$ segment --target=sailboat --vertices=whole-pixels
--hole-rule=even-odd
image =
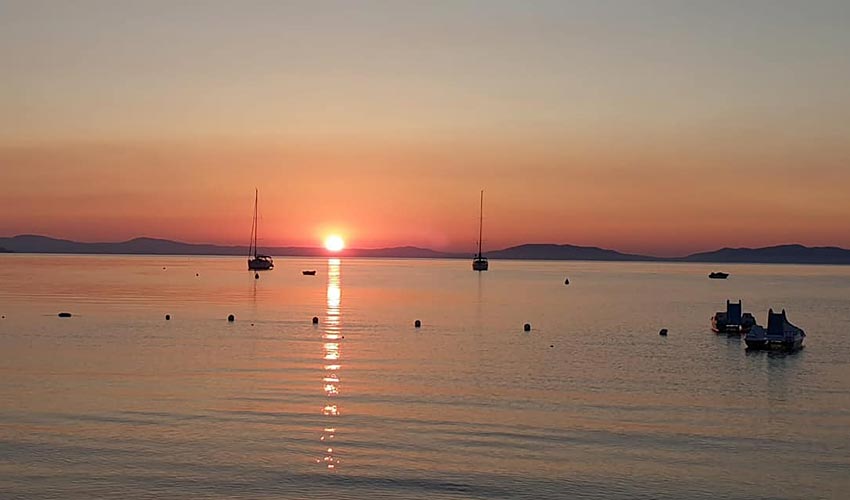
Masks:
[[[483,224],[483,189],[480,196],[480,209],[479,228],[478,251],[473,260],[472,265],[472,269],[475,271],[487,271],[489,266],[487,258],[482,255],[482,246]]]
[[[255,188],[255,201],[253,219],[251,238],[251,243],[249,247],[248,264],[248,270],[269,270],[273,269],[274,265],[272,257],[265,255],[258,254],[257,242],[258,224],[258,190]]]

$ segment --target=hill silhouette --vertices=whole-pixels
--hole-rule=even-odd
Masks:
[[[759,248],[724,248],[714,251],[697,253],[682,257],[668,258],[624,253],[609,249],[563,244],[525,244],[484,253],[491,259],[542,260],[635,261],[692,262],[719,263],[769,263],[850,265],[850,250],[837,247],[808,247],[797,244],[783,245]],[[20,235],[0,238],[0,251],[20,253],[115,254],[180,255],[248,255],[248,246],[234,246],[187,243],[157,238],[141,237],[121,242],[80,242],[37,235]],[[400,258],[472,258],[472,253],[452,253],[411,246],[402,246],[373,249],[347,249],[335,255],[350,257]],[[319,247],[262,247],[263,252],[277,257],[292,256],[329,256],[328,251]]]
[[[704,252],[691,255],[681,259],[688,262],[718,262],[741,263],[787,263],[810,264],[850,264],[850,250],[837,247],[808,247],[797,244],[791,244],[757,248],[725,248],[709,252]]]
[[[497,259],[540,260],[586,260],[609,261],[637,261],[660,260],[655,257],[622,253],[617,251],[595,247],[587,247],[564,244],[525,244],[487,253],[488,258]]]
[[[136,254],[159,255],[248,255],[248,246],[230,246],[186,243],[164,239],[141,237],[121,242],[80,242],[37,235],[19,235],[11,238],[0,238],[0,245],[19,253],[57,253],[80,254]],[[410,246],[373,249],[347,249],[335,255],[354,257],[440,258],[453,258],[459,255]],[[319,247],[261,247],[262,252],[275,256],[328,256],[326,249]]]

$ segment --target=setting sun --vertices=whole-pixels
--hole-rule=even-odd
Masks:
[[[331,235],[326,238],[324,243],[327,250],[333,252],[338,252],[344,249],[345,245],[344,240],[340,236],[336,235]]]

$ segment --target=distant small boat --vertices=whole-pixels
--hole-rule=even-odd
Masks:
[[[803,343],[806,336],[805,332],[800,328],[792,324],[787,320],[786,313],[784,309],[779,313],[774,313],[771,308],[768,313],[768,324],[766,329],[759,325],[755,325],[744,338],[748,349],[755,350],[759,350],[772,349],[792,352],[804,348]]]
[[[258,254],[257,244],[258,222],[258,190],[255,189],[255,201],[251,239],[251,243],[249,247],[248,270],[269,270],[273,269],[274,265],[272,257],[265,255]]]
[[[742,303],[740,300],[736,303],[726,300],[726,311],[720,311],[715,313],[711,319],[712,330],[717,333],[747,333],[757,323],[752,313],[742,312]]]
[[[727,279],[729,275],[729,273],[719,272],[712,272],[707,276],[711,279]]]
[[[482,255],[483,218],[483,189],[480,196],[480,211],[479,228],[478,251],[473,260],[472,267],[474,271],[488,271],[489,265],[487,258]]]
[[[303,275],[312,276],[316,275],[316,270],[303,270],[302,273]]]

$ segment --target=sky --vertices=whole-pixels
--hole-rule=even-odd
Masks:
[[[30,233],[86,241],[117,241],[145,235],[202,243],[248,244],[255,188],[260,189],[260,245],[318,246],[329,233],[340,233],[350,247],[421,246],[442,250],[473,251],[477,237],[479,190],[485,190],[484,247],[493,249],[529,242],[567,243],[673,256],[727,246],[760,246],[793,242],[850,247],[850,2],[842,1],[404,1],[0,1],[0,236]]]

